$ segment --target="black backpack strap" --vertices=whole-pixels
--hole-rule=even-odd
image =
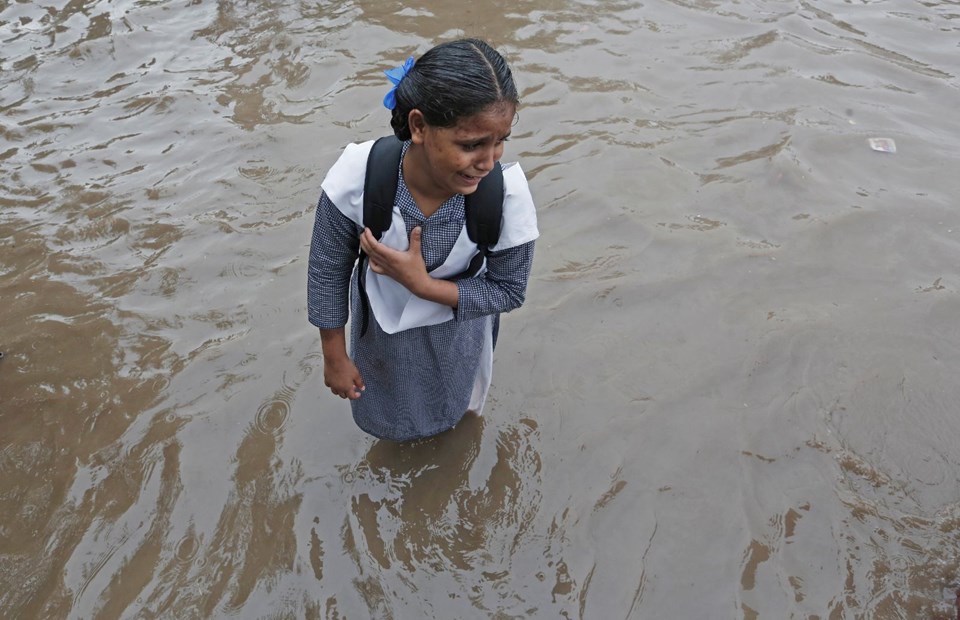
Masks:
[[[385,136],[375,142],[368,157],[364,184],[363,205],[363,225],[369,228],[378,241],[384,232],[390,227],[399,179],[399,167],[403,143],[394,136]]]
[[[492,246],[497,244],[500,233],[504,195],[504,187],[503,172],[500,163],[496,162],[493,169],[482,179],[475,192],[465,197],[465,217],[468,236],[478,247],[480,251],[474,256],[467,270],[449,279],[456,280],[475,276],[479,271]]]
[[[503,172],[500,163],[496,162],[492,170],[482,179],[475,192],[465,197],[465,214],[468,235],[473,242],[479,246],[492,246],[496,244],[499,238],[504,197],[504,187]]]
[[[399,168],[402,152],[403,143],[394,136],[385,136],[377,140],[372,147],[367,159],[363,198],[363,225],[369,229],[378,241],[384,232],[391,227],[395,199],[399,180]],[[360,249],[358,269],[358,289],[361,305],[361,337],[366,333],[368,325],[369,303],[365,289],[366,254]]]

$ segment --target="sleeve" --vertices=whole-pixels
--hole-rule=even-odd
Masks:
[[[459,301],[456,311],[456,320],[467,320],[490,314],[508,312],[521,306],[525,299],[525,294],[533,259],[535,241],[530,241],[521,245],[507,249],[490,253],[487,257],[487,271],[482,275],[457,281]]]
[[[307,294],[308,322],[321,329],[333,329],[343,327],[347,321],[349,310],[349,294],[350,276],[359,251],[359,232],[355,223],[339,211],[323,191],[318,203],[312,235],[308,267]]]

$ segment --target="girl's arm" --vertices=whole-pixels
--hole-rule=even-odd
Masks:
[[[487,271],[481,276],[462,279],[454,282],[458,289],[458,305],[456,309],[457,320],[467,320],[490,314],[508,312],[521,306],[525,299],[525,294],[534,254],[535,240],[521,245],[489,254],[486,261]]]
[[[343,398],[357,399],[364,388],[363,379],[346,350],[344,326],[348,318],[349,306],[349,282],[359,245],[356,225],[339,211],[323,193],[318,204],[312,237],[308,268],[308,320],[319,328],[324,361],[324,375],[325,383],[333,393]]]
[[[422,228],[418,226],[411,231],[408,250],[396,250],[378,242],[373,236],[369,228],[365,228],[360,238],[360,245],[369,258],[371,269],[376,273],[385,275],[397,281],[418,297],[454,308],[458,306],[458,289],[454,282],[433,278],[428,274],[422,254],[421,245]]]
[[[330,388],[333,393],[342,398],[354,400],[360,397],[361,393],[365,388],[363,380],[356,366],[346,353],[345,334],[345,329],[341,327],[332,329],[320,329],[324,366],[324,375],[325,385]]]
[[[489,314],[507,312],[522,305],[533,258],[534,241],[487,255],[487,271],[481,276],[454,281],[433,278],[427,273],[421,251],[421,229],[417,227],[411,232],[409,248],[404,251],[395,250],[375,241],[368,228],[362,233],[360,241],[362,247],[369,257],[371,269],[376,273],[385,274],[400,283],[417,296],[455,309],[458,320],[475,318]]]
[[[359,243],[356,225],[338,210],[323,192],[317,206],[308,264],[307,301],[309,322],[321,329],[341,328],[346,324],[349,310],[349,282],[358,251]]]

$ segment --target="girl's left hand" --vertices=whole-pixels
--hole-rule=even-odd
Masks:
[[[365,228],[360,237],[360,245],[369,258],[369,264],[374,273],[385,275],[395,280],[415,294],[422,289],[423,284],[431,277],[427,272],[421,251],[421,227],[416,227],[411,232],[409,243],[409,248],[405,251],[399,251],[389,247],[377,241],[369,228]]]

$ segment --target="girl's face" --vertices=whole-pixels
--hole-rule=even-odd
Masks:
[[[426,166],[421,172],[436,193],[448,197],[457,193],[466,195],[474,192],[481,179],[493,169],[495,163],[501,159],[505,142],[510,134],[516,110],[516,106],[508,102],[498,102],[471,116],[462,118],[453,127],[438,127],[427,124],[419,110],[413,110],[410,114],[411,139],[414,145],[421,145]]]

